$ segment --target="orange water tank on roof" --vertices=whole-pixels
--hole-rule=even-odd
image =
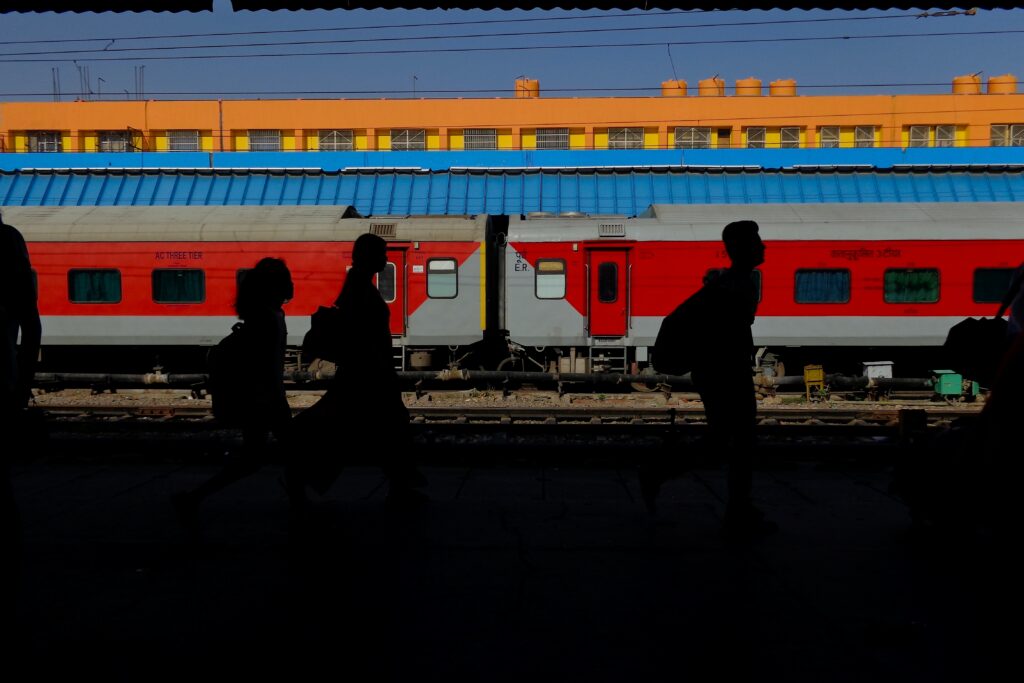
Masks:
[[[1011,74],[1005,74],[1003,75],[990,77],[988,80],[988,94],[1016,94],[1017,80],[1015,76]]]
[[[684,80],[666,80],[661,83],[661,95],[665,97],[685,97],[687,94],[687,89],[688,83]]]
[[[952,90],[953,94],[981,94],[981,78],[976,74],[969,74],[960,76],[954,77],[952,84]]]
[[[725,96],[725,81],[717,76],[709,79],[703,79],[698,82],[698,96]]]
[[[793,79],[777,79],[769,83],[769,94],[772,96],[795,96],[797,93],[797,82]]]
[[[749,77],[744,79],[737,79],[735,87],[735,94],[738,96],[760,96],[762,93],[762,80],[755,78]]]
[[[516,98],[539,98],[540,94],[539,89],[539,80],[524,78],[520,78],[515,81],[515,94]]]

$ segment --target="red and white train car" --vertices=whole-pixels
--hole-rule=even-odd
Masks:
[[[545,364],[559,358],[562,369],[621,370],[645,366],[662,318],[700,286],[709,271],[729,265],[721,240],[722,227],[733,220],[756,219],[767,247],[766,260],[755,275],[761,296],[753,331],[756,344],[795,360],[899,360],[926,365],[937,361],[936,351],[952,325],[967,316],[993,316],[1016,268],[1024,259],[1024,211],[1019,203],[849,204],[723,205],[655,205],[640,218],[532,215],[509,223],[504,264],[503,314],[511,336]]]
[[[290,344],[298,346],[309,326],[309,315],[320,305],[331,305],[342,286],[356,236],[369,231],[388,239],[388,267],[378,275],[378,288],[390,307],[396,362],[401,368],[413,354],[419,362],[446,362],[449,349],[479,341],[485,321],[485,251],[488,217],[378,217],[366,220],[346,206],[228,207],[64,207],[4,208],[4,218],[24,233],[36,275],[43,328],[43,364],[63,370],[86,370],[98,366],[146,369],[156,360],[178,372],[183,364],[201,368],[207,348],[228,333],[236,319],[233,308],[237,279],[265,255],[284,258],[295,282],[295,298],[285,306]],[[439,350],[446,358],[431,359]]]

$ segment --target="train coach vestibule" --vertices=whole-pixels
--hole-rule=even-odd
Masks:
[[[589,272],[588,295],[588,321],[590,337],[621,337],[628,334],[629,276],[628,249],[611,247],[588,248],[588,268]]]

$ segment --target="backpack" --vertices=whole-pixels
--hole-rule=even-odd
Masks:
[[[248,351],[244,322],[238,322],[233,325],[231,332],[208,352],[208,390],[212,399],[212,409],[215,418],[229,424],[236,424],[241,422],[246,413],[246,408],[251,399],[249,384],[251,380],[247,373],[246,362]]]
[[[343,325],[341,311],[335,306],[326,307],[320,306],[311,316],[310,328],[303,338],[302,347],[302,358],[309,360],[320,359],[334,363],[338,362],[338,351],[341,346],[343,333]]]
[[[670,375],[682,375],[692,370],[697,354],[697,336],[695,332],[700,329],[701,308],[704,302],[706,290],[702,288],[679,305],[662,322],[653,349],[653,366],[658,373]]]

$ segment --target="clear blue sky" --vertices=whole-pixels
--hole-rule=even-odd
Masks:
[[[934,83],[938,86],[871,89],[875,92],[948,92],[952,76],[981,71],[983,77],[1011,72],[1024,79],[1024,10],[981,11],[975,16],[885,19],[856,22],[850,18],[911,14],[914,10],[721,12],[678,14],[630,12],[633,16],[560,22],[549,19],[610,14],[594,11],[482,11],[404,10],[277,12],[232,12],[226,0],[216,0],[213,13],[0,14],[0,60],[11,59],[10,53],[45,52],[31,57],[46,61],[20,64],[0,63],[0,100],[51,100],[52,67],[59,67],[64,100],[79,93],[79,75],[70,55],[52,55],[57,50],[320,40],[324,41],[614,28],[611,32],[412,41],[397,41],[245,48],[246,52],[310,52],[432,48],[565,45],[604,43],[659,43],[644,47],[417,54],[373,54],[269,58],[142,61],[139,57],[176,54],[168,51],[91,54],[95,57],[118,57],[124,61],[89,61],[85,54],[77,63],[89,66],[93,91],[102,90],[103,99],[125,99],[125,90],[134,91],[134,67],[144,64],[146,97],[161,98],[160,92],[262,92],[264,98],[283,91],[409,91],[414,83],[418,91],[494,89],[489,93],[463,96],[509,96],[518,75],[540,79],[542,95],[596,95],[602,92],[556,93],[557,88],[654,88],[674,74],[665,43],[671,42],[884,34],[961,33],[1014,30],[1022,33],[840,41],[675,45],[670,49],[676,75],[696,87],[696,81],[718,73],[731,86],[735,79],[753,75],[766,82],[778,78],[796,78],[799,84]],[[312,32],[303,33],[79,43],[10,44],[14,41],[165,35],[169,34],[375,26],[429,22],[429,27]],[[820,19],[845,18],[837,22],[689,28],[701,24]],[[547,18],[537,22],[454,26],[454,21]],[[823,90],[803,88],[801,94],[866,91],[848,88]],[[186,51],[193,54],[224,54],[241,50],[209,49]],[[628,30],[639,27],[666,27],[655,30]]]

